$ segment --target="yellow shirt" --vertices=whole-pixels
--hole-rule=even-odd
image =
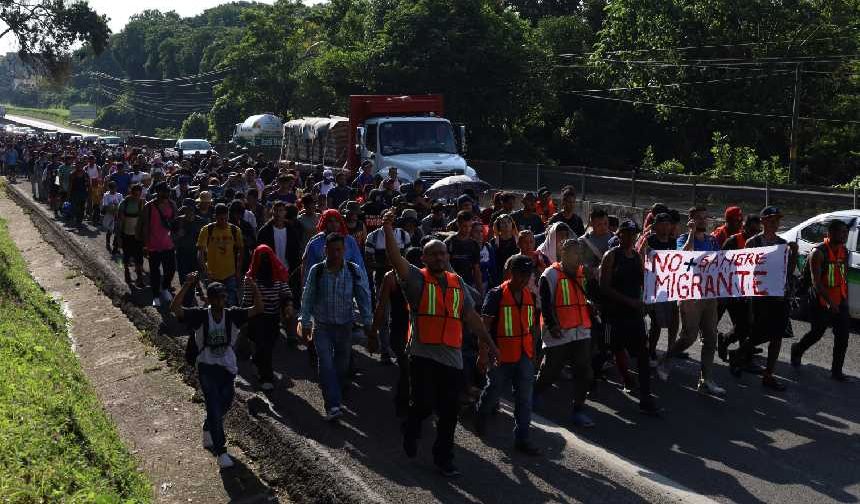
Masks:
[[[237,271],[236,253],[243,248],[242,234],[240,230],[229,224],[226,228],[219,228],[213,224],[203,228],[198,236],[197,247],[206,251],[206,257],[209,280],[224,280],[235,275]]]

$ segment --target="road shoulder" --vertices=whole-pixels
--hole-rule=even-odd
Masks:
[[[200,428],[204,415],[202,407],[191,401],[193,390],[160,359],[158,351],[142,341],[138,330],[98,287],[73,266],[65,262],[62,255],[44,239],[25,213],[5,193],[0,195],[0,212],[8,222],[10,233],[34,277],[43,288],[60,300],[70,319],[70,332],[81,364],[104,406],[115,422],[120,435],[152,482],[157,502],[227,502],[233,500],[248,502],[274,502],[278,497],[255,476],[247,457],[234,446],[229,449],[241,462],[233,470],[219,473],[214,457],[200,446]]]

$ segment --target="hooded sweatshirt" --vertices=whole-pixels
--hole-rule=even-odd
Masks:
[[[546,234],[546,238],[542,244],[536,250],[549,259],[550,264],[557,262],[560,260],[557,256],[558,241],[557,230],[562,226],[569,228],[565,223],[558,222],[551,224]],[[570,231],[569,238],[576,239],[576,234],[572,231]]]
[[[326,221],[331,217],[335,217],[340,223],[338,232],[344,236],[345,254],[344,260],[354,263],[364,269],[365,267],[361,249],[355,239],[348,234],[346,222],[343,216],[336,209],[330,209],[323,212],[318,221],[317,226],[318,234],[309,240],[304,252],[302,264],[303,272],[303,278],[307,278],[307,273],[313,265],[323,261],[325,258]]]

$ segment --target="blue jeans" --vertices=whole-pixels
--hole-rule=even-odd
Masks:
[[[341,406],[342,392],[349,378],[349,368],[352,343],[352,323],[340,325],[336,324],[325,324],[314,322],[313,338],[318,360],[318,369],[320,384],[327,413],[333,408]]]
[[[202,430],[210,432],[213,442],[213,451],[217,456],[226,452],[225,446],[226,440],[224,429],[224,419],[232,403],[234,394],[234,380],[235,376],[222,366],[198,363],[199,380],[204,397],[206,417]]]
[[[517,441],[526,441],[528,437],[532,410],[532,399],[534,380],[534,365],[529,357],[524,352],[519,362],[502,364],[488,371],[488,380],[479,400],[477,408],[479,415],[489,415],[494,407],[498,402],[504,388],[513,386],[515,405],[514,415],[515,423],[514,435]]]

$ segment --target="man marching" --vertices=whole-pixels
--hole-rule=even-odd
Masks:
[[[400,282],[410,307],[409,341],[407,351],[410,357],[410,404],[406,422],[403,427],[403,448],[410,458],[417,456],[418,442],[423,421],[435,411],[437,415],[437,436],[433,449],[434,463],[445,477],[457,477],[460,473],[453,463],[453,447],[459,407],[458,401],[462,382],[463,357],[462,350],[464,328],[477,335],[482,345],[478,363],[480,369],[485,370],[498,353],[496,346],[484,327],[461,277],[448,271],[449,263],[447,246],[439,240],[432,240],[423,247],[422,260],[426,267],[421,269],[412,265],[402,256],[393,229],[395,214],[389,211],[383,218],[387,254]]]
[[[540,450],[530,444],[528,437],[531,417],[534,376],[534,347],[532,332],[535,322],[536,307],[534,299],[527,285],[534,270],[533,261],[526,256],[517,254],[510,257],[505,263],[505,270],[511,278],[488,292],[482,308],[482,318],[487,329],[494,338],[499,351],[498,366],[488,371],[488,380],[477,405],[476,428],[478,435],[483,435],[486,429],[486,423],[505,387],[513,386],[515,402],[514,416],[515,424],[515,449],[525,454],[535,456],[540,454]]]
[[[832,328],[834,340],[831,374],[832,379],[842,382],[849,381],[842,369],[848,345],[850,317],[848,301],[847,274],[847,259],[848,255],[846,247],[849,231],[847,224],[841,220],[835,219],[828,224],[827,236],[822,244],[818,245],[811,254],[809,260],[813,289],[817,298],[812,304],[811,329],[799,342],[791,346],[791,364],[795,367],[800,367],[803,353],[821,339],[828,326]]]
[[[785,296],[766,296],[749,300],[749,312],[751,316],[751,331],[741,343],[740,348],[732,354],[730,361],[730,370],[736,376],[740,376],[745,366],[751,362],[754,350],[760,344],[768,342],[766,367],[762,374],[762,386],[779,393],[787,388],[773,376],[779,356],[782,340],[786,333],[786,328],[789,323],[789,305]],[[760,219],[763,231],[745,242],[745,248],[752,248],[776,245],[788,245],[790,252],[786,268],[786,282],[793,277],[797,254],[797,244],[788,242],[776,234],[783,216],[777,207],[769,206],[760,211]]]

